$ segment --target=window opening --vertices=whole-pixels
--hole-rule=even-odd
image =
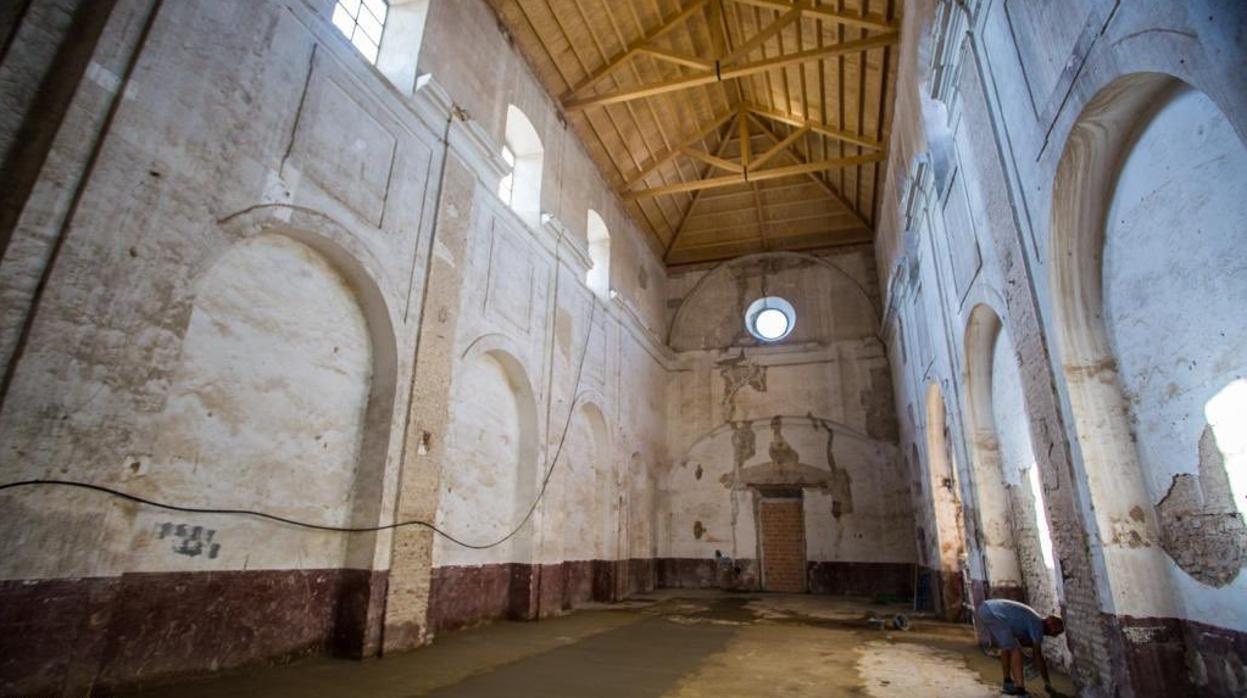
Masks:
[[[512,166],[511,175],[500,181],[499,196],[528,225],[535,227],[541,225],[540,194],[544,150],[538,133],[525,114],[514,105],[510,105],[507,112],[503,156]]]
[[[332,19],[333,23],[351,42],[370,63],[376,63],[378,57],[382,35],[389,8],[389,0],[336,0]]]
[[[610,239],[609,232],[600,214],[593,210],[589,210],[587,216],[587,237],[589,245],[589,254],[592,264],[586,275],[586,284],[601,298],[608,299],[610,290]]]
[[[514,153],[509,147],[504,145],[502,149],[502,158],[511,169],[499,182],[499,190],[498,194],[501,200],[509,206],[513,206],[514,186],[514,179],[516,159]]]
[[[748,308],[745,315],[746,328],[752,336],[764,342],[776,342],[787,337],[795,326],[795,310],[787,300],[777,296],[764,296],[755,300]]]

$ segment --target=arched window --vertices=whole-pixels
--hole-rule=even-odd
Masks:
[[[587,234],[589,246],[589,255],[593,263],[586,276],[586,285],[603,299],[608,299],[610,290],[610,237],[609,232],[601,216],[595,211],[590,209],[587,215]]]
[[[540,223],[540,193],[544,150],[536,130],[526,116],[515,105],[509,105],[507,115],[504,146],[502,150],[502,156],[512,168],[510,173],[502,178],[499,184],[499,197],[527,222],[535,226]]]

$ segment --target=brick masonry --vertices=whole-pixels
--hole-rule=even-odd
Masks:
[[[759,504],[759,522],[763,564],[763,586],[766,591],[787,592],[802,592],[806,590],[804,527],[803,507],[801,499],[789,499],[779,500],[763,499]]]

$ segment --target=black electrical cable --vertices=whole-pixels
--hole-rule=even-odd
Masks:
[[[591,309],[585,343],[578,363],[571,402],[557,447],[537,494],[522,520],[508,533],[498,540],[484,544],[473,544],[459,539],[428,522],[420,520],[407,520],[377,526],[355,527],[341,527],[305,522],[260,511],[245,509],[226,509],[185,506],[163,503],[101,485],[71,480],[55,479],[33,479],[0,484],[0,491],[22,487],[46,485],[77,488],[99,492],[144,505],[167,510],[188,513],[250,516],[308,529],[338,533],[360,533],[375,532],[412,526],[423,527],[459,546],[471,549],[486,549],[500,545],[516,535],[528,523],[545,493],[564,446],[576,405],[576,400],[595,322],[597,299],[591,294]]]

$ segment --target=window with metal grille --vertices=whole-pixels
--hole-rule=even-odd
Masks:
[[[332,20],[334,24],[351,42],[369,62],[376,64],[383,31],[389,8],[389,0],[337,0],[334,10]]]

